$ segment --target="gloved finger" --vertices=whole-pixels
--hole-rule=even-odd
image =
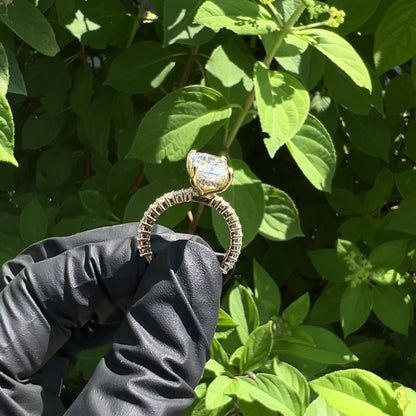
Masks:
[[[114,414],[127,415],[139,414],[164,416],[181,415],[184,409],[190,405],[194,397],[193,389],[197,384],[209,355],[210,346],[217,322],[222,286],[222,276],[216,254],[201,241],[183,240],[172,243],[154,259],[140,282],[134,302],[115,337],[112,349],[100,362],[88,384],[65,414],[65,416],[84,414],[105,416]]]

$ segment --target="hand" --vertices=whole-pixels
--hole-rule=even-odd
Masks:
[[[209,355],[209,350],[216,325],[223,281],[217,257],[200,237],[174,233],[157,225],[152,240],[154,259],[150,265],[138,256],[136,241],[137,224],[125,224],[85,232],[69,237],[47,239],[30,247],[14,259],[4,264],[0,277],[0,414],[10,416],[64,415],[68,416],[93,415],[179,415],[193,402],[194,391]],[[59,396],[66,358],[84,349],[103,345],[112,341],[112,348],[100,362],[90,380],[70,408],[65,410]]]

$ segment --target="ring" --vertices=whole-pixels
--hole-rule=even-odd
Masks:
[[[190,202],[202,203],[215,209],[224,219],[229,229],[230,245],[221,263],[221,271],[225,274],[234,267],[241,251],[243,234],[239,218],[230,204],[217,194],[226,190],[233,180],[233,169],[229,167],[225,156],[216,156],[191,150],[187,156],[186,165],[190,178],[191,187],[165,193],[149,206],[139,224],[138,233],[138,249],[141,257],[145,257],[150,264],[152,257],[150,238],[152,228],[160,215],[170,207],[181,203]]]

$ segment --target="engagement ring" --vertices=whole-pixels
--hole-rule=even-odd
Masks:
[[[226,190],[233,180],[233,169],[228,166],[226,157],[220,157],[191,150],[187,155],[186,165],[190,178],[191,187],[169,192],[163,195],[150,205],[139,224],[138,233],[138,249],[141,257],[145,257],[150,264],[152,257],[150,240],[151,230],[160,215],[170,207],[177,204],[188,202],[197,202],[214,208],[224,219],[228,227],[230,239],[229,247],[221,263],[221,271],[225,274],[233,268],[240,254],[242,243],[242,228],[238,216],[230,204],[217,194]]]

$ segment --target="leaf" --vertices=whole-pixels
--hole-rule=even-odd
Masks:
[[[357,85],[366,89],[371,92],[372,86],[370,75],[365,65],[360,56],[348,42],[334,32],[328,30],[317,28],[313,28],[303,30],[297,34],[322,53],[329,59],[346,73]]]
[[[304,412],[306,407],[309,402],[310,391],[308,383],[306,379],[302,373],[296,368],[285,362],[274,359],[273,362],[273,370],[277,377],[286,383],[286,384],[294,389],[298,395],[303,406],[302,412]]]
[[[104,217],[112,218],[114,214],[112,212],[111,208],[107,199],[103,194],[96,190],[92,189],[87,189],[81,190],[79,192],[81,203],[87,212],[94,214],[98,214]]]
[[[367,115],[371,111],[372,98],[368,90],[357,86],[341,69],[331,62],[327,62],[325,69],[324,76],[325,85],[328,92],[335,102],[347,109],[349,111],[355,114]]]
[[[54,139],[60,135],[65,123],[67,114],[63,113],[56,116],[47,113],[40,115],[31,115],[24,123],[22,131],[22,145],[23,149],[39,149],[53,142]]]
[[[267,133],[270,137],[263,140],[270,156],[273,157],[280,147],[292,138],[305,122],[309,109],[310,102],[308,93],[304,86],[293,76],[283,72],[273,71],[268,70],[263,63],[257,62],[254,67],[254,82],[256,98],[260,121],[263,132]]]
[[[228,363],[228,356],[225,350],[222,346],[218,339],[214,335],[213,341],[211,345],[211,357],[210,361],[215,360],[222,368],[222,374],[224,374],[229,366]]]
[[[292,199],[285,192],[270,185],[262,183],[265,200],[264,215],[258,232],[264,237],[274,241],[286,241],[297,237],[301,237],[304,235],[302,231],[298,211]]]
[[[225,28],[232,31],[237,34],[242,35],[257,35],[264,34],[276,31],[278,28],[276,23],[268,11],[262,6],[248,0],[239,0],[238,4],[233,0],[206,0],[199,9],[195,17],[195,22],[205,26],[217,32],[221,29]]]
[[[369,155],[378,157],[387,162],[389,154],[391,143],[390,135],[387,121],[380,116],[375,110],[372,110],[368,116],[363,116],[355,115],[349,112],[344,111],[341,113],[345,124],[345,129],[353,145],[359,150]]]
[[[157,102],[146,114],[140,124],[131,149],[127,157],[134,158],[153,163],[159,163],[163,160],[177,161],[185,158],[191,148],[199,148],[208,142],[231,114],[231,110],[224,98],[219,92],[210,88],[201,86],[189,86],[174,91]]]
[[[401,416],[402,414],[398,408],[394,396],[394,392],[390,383],[384,380],[378,376],[368,371],[359,369],[347,369],[333,372],[310,382],[310,386],[333,407],[347,416],[355,416],[359,415],[374,416]]]
[[[301,324],[305,319],[309,312],[310,302],[309,293],[305,293],[286,307],[286,308],[282,313],[282,319],[289,324],[290,327],[295,327]]]
[[[374,49],[374,59],[378,75],[389,69],[393,68],[404,63],[416,55],[416,29],[414,23],[416,16],[416,0],[397,0],[386,10],[375,32]]]
[[[389,116],[401,115],[411,108],[416,102],[416,88],[413,83],[411,75],[406,73],[402,73],[391,80],[385,88],[385,106],[386,114]]]
[[[9,66],[7,54],[5,49],[2,43],[0,41],[0,95],[1,95],[5,96],[7,92],[8,88],[9,80]]]
[[[70,23],[66,24],[65,26],[72,35],[77,38],[80,42],[84,40],[83,35],[100,29],[101,26],[97,24],[93,21],[89,19],[83,14],[81,10],[77,10],[73,19]]]
[[[39,202],[36,196],[28,202],[24,207],[21,214],[20,218],[19,225],[20,234],[25,244],[29,245],[43,239],[46,235],[47,230],[48,226],[48,220],[45,211]]]
[[[205,398],[205,404],[207,410],[213,410],[217,408],[222,407],[232,400],[230,396],[224,393],[224,391],[227,387],[232,381],[230,377],[223,375],[218,377],[217,377],[208,385],[207,392]]]
[[[374,286],[372,291],[373,295],[373,311],[383,324],[395,331],[407,336],[408,335],[409,317],[409,310],[405,298],[406,296],[399,290],[392,286],[380,286]]]
[[[167,48],[163,48],[160,43],[152,41],[143,41],[134,44],[116,56],[110,67],[108,76],[104,84],[109,85],[120,91],[131,94],[136,94],[148,92],[159,87],[163,82],[175,65],[171,52]]]
[[[23,95],[27,95],[25,83],[22,73],[20,69],[14,53],[5,45],[4,46],[7,55],[9,71],[8,93],[18,94]]]
[[[343,294],[345,289],[345,285],[341,284],[336,284],[328,283],[325,287],[314,304],[310,312],[308,322],[315,325],[325,325],[330,324],[339,320],[339,313],[341,298]]]
[[[18,0],[7,6],[0,2],[0,21],[10,28],[11,30],[25,42],[38,51],[47,56],[55,56],[59,51],[59,47],[56,41],[54,32],[50,24],[37,7],[27,0]]]
[[[228,304],[230,313],[233,320],[240,325],[235,328],[243,345],[247,341],[249,334],[257,328],[259,324],[259,316],[257,307],[251,294],[248,289],[241,285],[237,285],[231,290],[228,296]]]
[[[336,164],[336,152],[330,136],[323,124],[313,115],[309,114],[304,124],[291,140],[285,143],[298,166],[313,186],[319,190],[330,192],[333,178],[335,174]]]
[[[243,347],[240,360],[240,373],[247,373],[251,371],[255,371],[262,367],[266,362],[272,349],[273,341],[272,323],[270,320],[268,323],[258,327],[253,331],[250,334]]]
[[[411,416],[416,414],[416,391],[410,388],[403,386],[399,386],[395,391],[395,396],[398,403],[398,407],[403,411],[403,416]]]
[[[323,398],[318,396],[308,407],[306,410],[305,414],[302,416],[343,416],[334,408],[327,403]]]
[[[407,247],[407,242],[404,240],[392,240],[387,242],[379,244],[371,251],[368,257],[368,260],[374,268],[378,268],[387,270],[397,268],[402,262],[405,259]]]
[[[215,48],[205,66],[206,76],[205,74],[206,85],[215,89],[221,93],[226,98],[229,103],[241,103],[245,101],[253,88],[253,71],[254,59],[246,45],[242,40],[238,38],[230,37],[226,43],[222,44]],[[240,109],[236,109],[235,113],[232,118],[231,125],[239,115]],[[248,121],[252,119],[252,114],[245,119]]]
[[[341,365],[358,360],[341,339],[327,329],[316,326],[308,325],[302,325],[297,328],[304,333],[312,342],[309,346],[304,343],[289,342],[283,339],[275,342],[275,348],[279,353],[281,358],[287,360],[287,358],[294,357],[319,363],[328,364],[336,364]]]
[[[18,163],[15,158],[13,154],[14,144],[14,125],[12,113],[8,102],[4,95],[0,94],[0,161],[7,162],[17,167]]]
[[[255,290],[254,288],[254,293],[255,299],[263,305],[264,305],[268,313],[269,317],[277,316],[279,313],[281,302],[281,296],[280,291],[278,286],[274,280],[267,272],[257,261],[256,259],[253,259],[253,275]]]
[[[78,67],[74,73],[74,78],[73,85],[70,91],[70,96],[71,108],[77,115],[82,117],[86,114],[89,104],[93,94],[93,71],[90,65],[86,64],[82,64],[82,65]]]
[[[254,239],[257,234],[264,215],[264,197],[261,182],[244,162],[240,160],[234,159],[230,161],[234,171],[234,178],[231,185],[222,195],[225,200],[228,201],[235,210],[240,219],[243,233],[243,248]],[[229,232],[223,218],[216,211],[212,210],[212,214],[213,227],[219,241],[224,248],[228,248],[229,244]]]
[[[286,416],[297,416],[301,414],[302,409],[302,405],[299,397],[293,389],[273,374],[256,374],[255,381],[247,377],[238,377],[237,380],[253,399],[270,409],[275,411],[280,412]]]
[[[332,207],[338,214],[345,215],[353,215],[361,213],[361,201],[359,197],[354,194],[348,189],[334,188],[331,193],[326,195],[328,201]]]
[[[339,312],[340,316],[341,324],[345,338],[352,333],[359,329],[367,320],[372,308],[372,299],[371,292],[367,284],[365,283],[357,286],[348,286],[345,290],[341,299]]]
[[[393,230],[402,232],[407,234],[416,235],[416,210],[414,209],[416,205],[416,191],[413,191],[405,196],[399,204],[397,209],[392,213],[391,220],[388,224],[386,228],[388,230]]]
[[[165,46],[176,43],[184,44],[194,46],[203,44],[214,36],[214,32],[208,28],[193,23],[194,18],[197,10],[203,2],[203,0],[183,0],[180,2],[164,2],[163,19],[163,30],[164,28],[163,45]]]
[[[153,181],[147,185],[139,188],[130,199],[126,205],[123,218],[123,222],[134,222],[139,220],[150,204],[165,193],[175,189],[181,189],[184,185],[175,179],[169,178],[163,181]],[[168,227],[173,227],[183,220],[189,208],[189,204],[180,204],[165,211],[158,220],[158,223]]]
[[[347,265],[334,249],[321,249],[319,250],[309,251],[308,254],[314,267],[324,279],[328,280],[335,283],[340,282],[344,282],[346,277],[351,273]]]

